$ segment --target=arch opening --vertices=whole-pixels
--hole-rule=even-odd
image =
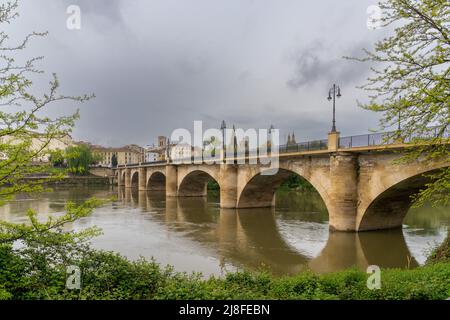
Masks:
[[[184,177],[179,186],[178,195],[182,197],[205,197],[209,194],[219,195],[220,187],[217,181],[209,174],[203,171],[197,170],[192,172],[191,172]]]
[[[139,187],[139,174],[137,171],[133,173],[131,177],[131,187],[135,189]]]
[[[125,184],[125,171],[124,169],[121,175],[121,185],[124,186]]]
[[[357,231],[365,231],[386,229],[401,228],[404,220],[406,216],[413,204],[413,196],[422,190],[426,185],[432,181],[429,175],[438,171],[433,170],[426,173],[422,173],[405,179],[391,186],[382,192],[373,199],[368,206],[359,213]]]
[[[241,193],[238,200],[238,209],[252,208],[275,207],[292,206],[292,201],[295,201],[295,207],[300,207],[305,209],[305,211],[315,211],[328,212],[322,196],[318,190],[306,179],[293,171],[285,169],[279,169],[277,174],[273,175],[263,175],[260,173],[256,175],[248,181]],[[311,194],[314,198],[314,203],[303,201],[299,196],[299,192]]]
[[[146,189],[152,191],[165,191],[166,189],[166,177],[163,173],[159,172],[156,172],[152,173],[147,182]]]

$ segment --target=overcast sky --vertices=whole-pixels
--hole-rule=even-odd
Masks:
[[[366,25],[368,17],[367,8],[377,2],[368,0],[330,0],[314,1],[292,0],[58,0],[22,1],[19,10],[20,16],[8,29],[13,39],[19,39],[30,31],[50,31],[46,38],[33,41],[26,52],[28,56],[45,55],[45,60],[39,65],[48,72],[56,72],[61,79],[61,92],[74,95],[94,92],[97,98],[82,105],[67,104],[51,106],[51,113],[61,112],[68,113],[80,107],[81,116],[73,135],[75,139],[116,146],[132,143],[144,145],[153,143],[158,135],[169,135],[176,128],[192,129],[194,120],[204,120],[204,127],[219,127],[222,119],[241,128],[267,128],[271,124],[280,129],[282,138],[288,132],[295,131],[298,142],[325,137],[331,126],[332,104],[326,100],[329,87],[335,82],[341,86],[343,95],[337,104],[337,126],[342,135],[361,134],[378,127],[376,114],[358,108],[356,101],[366,99],[366,93],[354,87],[363,84],[370,71],[367,65],[345,60],[341,56],[362,55],[361,48],[371,49],[374,42],[387,34],[385,30],[369,30]],[[73,3],[81,8],[81,30],[70,30],[66,27],[67,7]],[[48,74],[35,85],[43,87],[49,80]]]

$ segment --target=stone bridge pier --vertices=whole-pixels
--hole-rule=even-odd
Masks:
[[[357,200],[357,187],[358,183],[357,178],[357,174],[358,168],[356,155],[345,153],[340,153],[330,158],[330,187],[328,192],[329,200],[327,206],[329,214],[329,223],[330,229],[337,230],[344,230],[349,231],[354,230],[356,220]]]

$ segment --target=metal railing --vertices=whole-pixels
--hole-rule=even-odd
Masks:
[[[147,165],[158,164],[167,163],[167,161],[165,160],[158,160],[160,161],[149,162],[131,163],[119,165],[117,165],[117,168],[136,167],[136,166]]]
[[[167,161],[165,160],[157,160],[159,161],[143,162],[139,164],[144,165],[158,164],[167,163]]]
[[[325,140],[318,140],[303,142],[295,144],[288,144],[280,145],[279,148],[279,153],[303,152],[314,151],[324,150],[328,149],[328,140],[324,139]]]
[[[347,148],[362,147],[373,146],[388,145],[406,143],[412,142],[416,139],[433,139],[438,137],[441,126],[435,126],[428,128],[422,132],[405,137],[398,131],[394,131],[378,133],[341,137],[339,140],[339,148]],[[450,131],[447,127],[443,134],[443,138],[450,138]]]
[[[393,141],[387,141],[389,137],[388,133],[372,133],[374,134],[369,134],[341,137],[339,140],[339,148],[349,148],[358,147],[373,146],[387,144],[392,144]]]

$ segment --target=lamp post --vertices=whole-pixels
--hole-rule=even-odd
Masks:
[[[222,120],[221,126],[220,128],[222,132],[222,149],[223,161],[225,161],[226,155],[225,138],[225,134],[226,124],[224,120]]]
[[[170,143],[171,143],[169,138],[167,139],[166,150],[166,156],[167,160],[166,158],[167,163],[170,163],[171,162],[171,158],[170,151],[171,153],[170,147]]]
[[[267,152],[270,153],[271,153],[272,139],[272,133],[275,128],[272,124],[271,124],[268,131],[269,135],[267,145]]]
[[[333,85],[329,90],[329,94],[327,99],[330,101],[333,100],[333,113],[332,128],[331,132],[336,132],[335,110],[335,108],[336,97],[339,98],[343,95],[341,95],[340,87],[335,84],[333,84]]]

